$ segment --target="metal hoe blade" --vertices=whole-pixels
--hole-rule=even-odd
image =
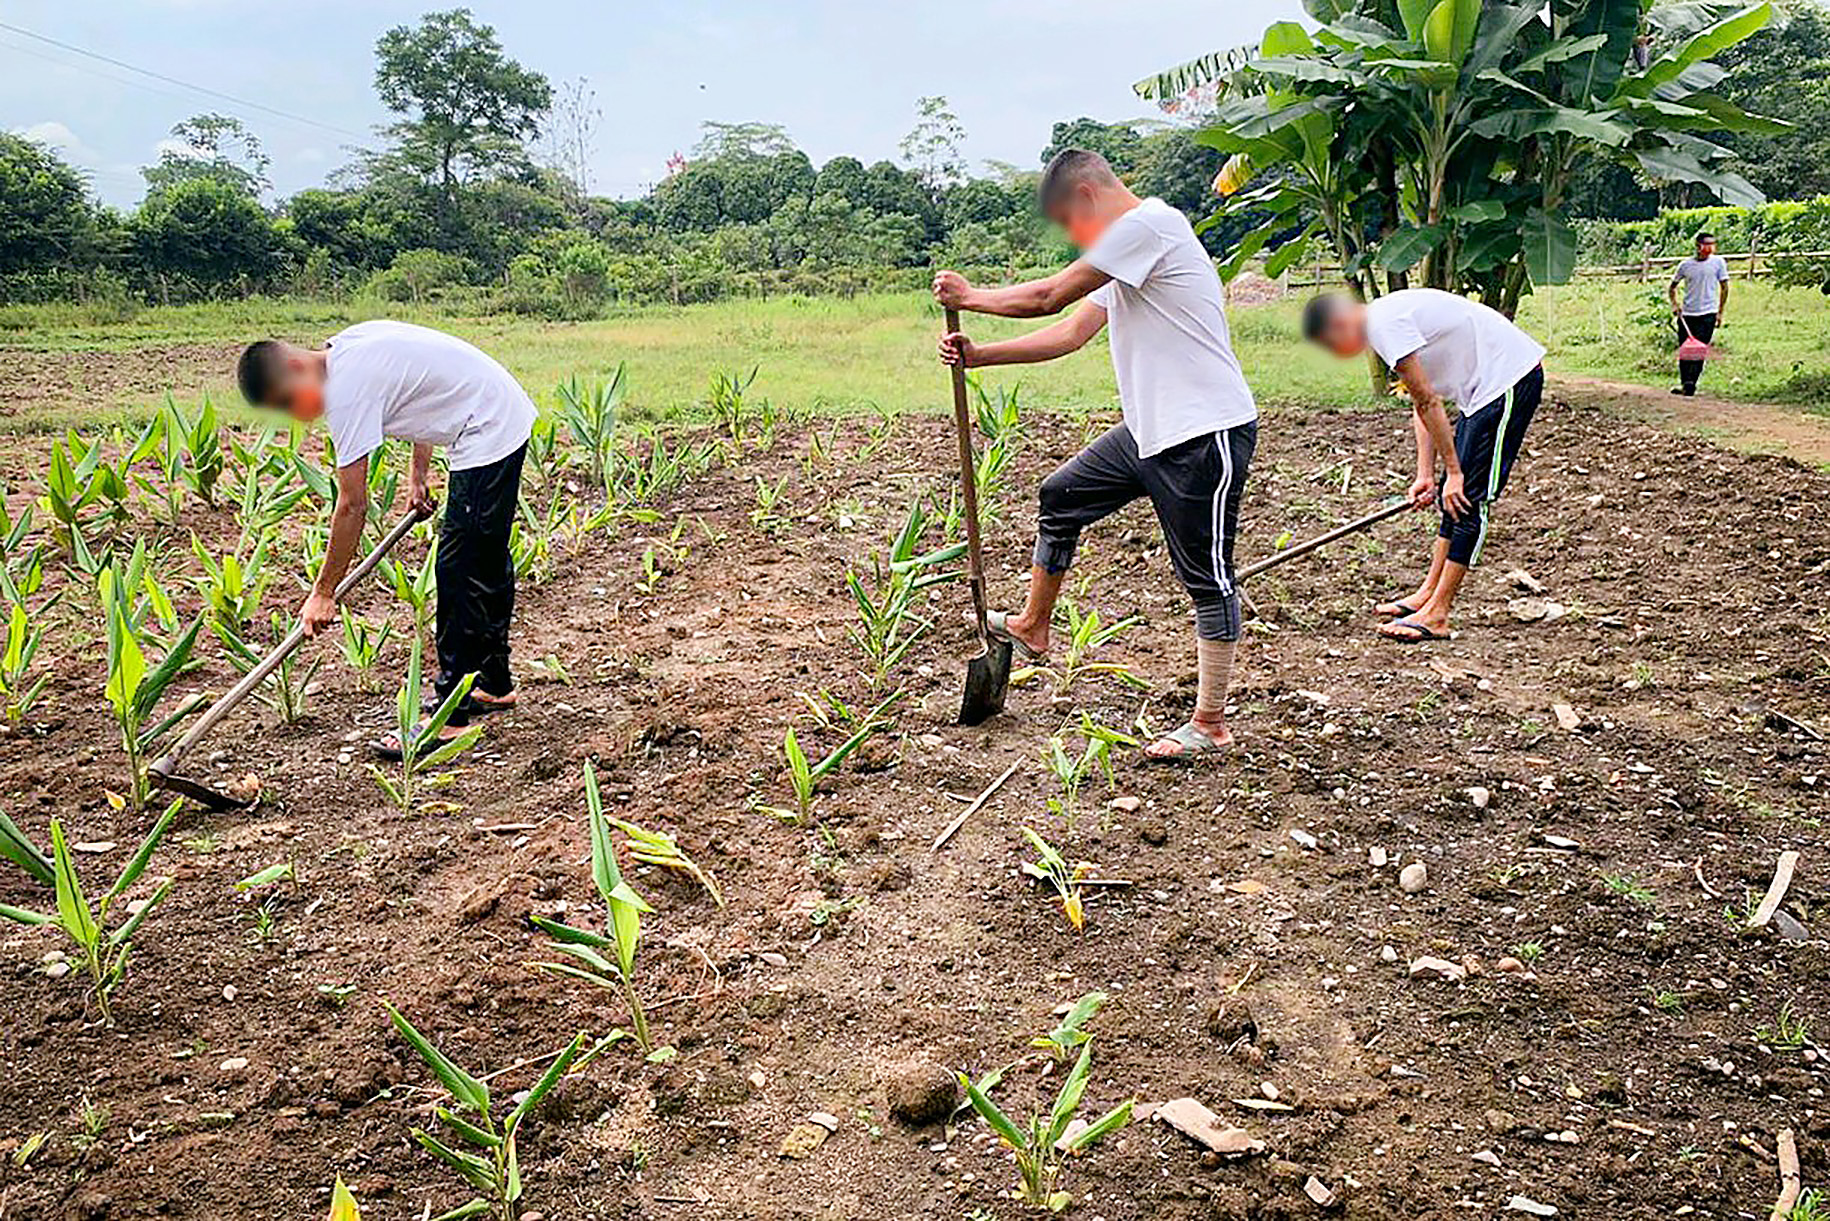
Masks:
[[[163,771],[156,765],[148,770],[148,778],[154,786],[192,799],[214,811],[226,811],[246,809],[253,805],[253,800],[237,798],[171,771]]]
[[[1008,642],[993,639],[982,654],[969,659],[961,708],[958,721],[962,725],[975,726],[1004,710],[1012,662],[1012,645]]]

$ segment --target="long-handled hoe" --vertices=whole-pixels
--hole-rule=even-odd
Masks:
[[[969,580],[979,633],[985,648],[969,661],[958,723],[971,726],[980,724],[1004,709],[1011,669],[1012,644],[994,637],[989,628],[987,597],[979,525],[976,473],[972,442],[972,426],[964,367],[957,365],[951,367],[954,411],[961,472],[961,488],[969,561]],[[958,332],[960,322],[957,310],[948,308],[944,316],[948,333]]]
[[[304,640],[304,624],[298,623],[288,632],[284,639],[196,721],[171,749],[148,768],[148,778],[154,786],[189,797],[216,811],[249,807],[254,799],[235,797],[178,773],[179,762],[239,704],[266,681]],[[334,593],[338,601],[363,580],[407,533],[430,514],[416,509],[398,522],[362,561],[347,573]]]

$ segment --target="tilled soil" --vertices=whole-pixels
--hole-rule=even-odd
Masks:
[[[631,881],[655,906],[641,950],[642,987],[672,1059],[656,1064],[615,1046],[561,1086],[523,1135],[527,1207],[549,1218],[1017,1218],[1012,1167],[976,1118],[913,1129],[887,1115],[885,1082],[897,1066],[922,1059],[977,1074],[1024,1057],[1063,1001],[1103,989],[1087,1112],[1192,1095],[1263,1140],[1266,1152],[1222,1161],[1157,1122],[1138,1122],[1072,1164],[1065,1181],[1081,1218],[1306,1218],[1331,1215],[1303,1191],[1312,1175],[1351,1218],[1498,1218],[1517,1195],[1580,1218],[1763,1217],[1777,1191],[1775,1133],[1796,1129],[1809,1184],[1830,1178],[1825,1058],[1774,1036],[1782,1013],[1822,1026],[1830,991],[1822,874],[1830,683],[1828,476],[1782,458],[1742,456],[1561,403],[1540,414],[1449,643],[1404,647],[1373,637],[1366,607],[1413,584],[1431,523],[1408,517],[1260,578],[1234,696],[1238,754],[1185,767],[1118,759],[1114,787],[1089,779],[1072,834],[1051,811],[1042,746],[1088,714],[1106,726],[1172,726],[1193,702],[1190,619],[1145,505],[1089,533],[1072,593],[1104,618],[1143,617],[1095,656],[1136,670],[1149,692],[1094,673],[1057,695],[1045,677],[1012,691],[1010,713],[976,730],[952,725],[969,639],[962,586],[939,586],[926,609],[938,625],[892,674],[896,721],[827,783],[803,826],[758,807],[793,805],[779,749],[787,725],[816,756],[845,735],[815,723],[800,693],[870,706],[843,572],[880,549],[917,493],[945,493],[950,437],[941,420],[907,418],[872,452],[862,425],[839,425],[829,461],[808,463],[805,432],[708,474],[666,504],[660,521],[595,535],[520,599],[516,641],[523,700],[424,811],[392,809],[363,769],[361,742],[385,725],[391,703],[331,661],[307,721],[280,727],[265,710],[235,716],[201,771],[262,777],[267,800],[250,814],[187,813],[148,873],[177,883],[137,939],[114,1030],[99,1028],[75,977],[46,974],[47,930],[0,928],[1,1151],[50,1133],[25,1166],[0,1160],[0,1218],[261,1218],[319,1216],[340,1173],[374,1219],[435,1215],[467,1196],[408,1136],[440,1098],[434,1081],[387,1025],[383,997],[504,1094],[531,1083],[534,1057],[627,1020],[619,1000],[529,969],[546,955],[529,912],[594,924],[580,766],[595,759],[612,813],[673,834],[723,885],[724,909],[687,877],[635,869]],[[92,879],[114,874],[148,822],[103,800],[122,783],[93,626],[73,601],[48,647],[52,702],[0,745],[4,806],[38,839],[56,814],[76,840],[119,845],[80,860]],[[1402,413],[1269,413],[1247,499],[1241,562],[1365,512],[1404,484],[1410,433]],[[1036,417],[990,533],[998,599],[1019,589],[1037,478],[1080,444],[1086,422]],[[1114,885],[1090,887],[1084,933],[1020,869],[1027,823]],[[1812,938],[1741,932],[1724,910],[1759,895],[1784,848],[1804,854],[1785,909]],[[269,936],[234,881],[284,858],[298,862],[298,887],[271,891]],[[996,1091],[1025,1116],[1060,1080],[1033,1056]],[[1012,762],[1018,771],[939,853],[929,840]],[[838,1130],[803,1158],[783,1157],[783,1139],[816,1111]],[[781,521],[757,515],[756,478],[787,480]],[[5,899],[43,909],[50,897],[8,870]],[[221,690],[231,675],[213,645],[193,685]],[[1425,955],[1469,972],[1460,982],[1406,970]],[[1428,887],[1404,894],[1397,872],[1424,863]],[[226,514],[196,515],[206,536],[234,530]],[[9,464],[29,479],[40,460],[16,447]],[[570,684],[535,670],[550,655]]]

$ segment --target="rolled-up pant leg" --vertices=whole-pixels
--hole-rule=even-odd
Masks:
[[[1257,426],[1255,421],[1191,439],[1142,461],[1144,479],[1163,529],[1174,569],[1195,603],[1197,634],[1205,640],[1237,641],[1242,624],[1233,561],[1240,504],[1255,449]]]
[[[1494,402],[1474,414],[1461,416],[1456,425],[1456,448],[1471,509],[1456,519],[1444,511],[1438,535],[1448,541],[1447,560],[1469,567],[1477,564],[1486,536],[1491,505],[1501,496],[1543,393],[1543,371],[1539,367],[1515,384],[1510,395]]]
[[[476,673],[475,688],[493,695],[507,695],[513,686],[509,663],[509,634],[515,600],[515,578],[509,540],[518,505],[520,479],[526,447],[494,463],[451,473],[436,562],[437,594],[436,641],[440,668],[434,689],[442,702],[467,674]],[[465,711],[461,708],[452,723],[464,724]]]
[[[1122,423],[1107,431],[1044,480],[1040,490],[1034,564],[1052,575],[1071,568],[1081,531],[1146,493],[1134,439]]]

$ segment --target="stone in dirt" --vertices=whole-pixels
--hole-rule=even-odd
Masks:
[[[1533,594],[1541,594],[1544,590],[1544,586],[1527,571],[1514,568],[1502,574],[1501,580]]]
[[[794,1160],[805,1159],[820,1147],[831,1134],[825,1126],[809,1121],[804,1121],[795,1125],[783,1140],[780,1151],[782,1157]]]
[[[1508,1210],[1523,1212],[1533,1216],[1546,1218],[1556,1216],[1559,1210],[1555,1206],[1541,1203],[1522,1195],[1514,1195],[1506,1206]]]
[[[1581,726],[1582,720],[1580,716],[1571,705],[1563,703],[1552,704],[1552,711],[1560,728],[1566,731],[1573,731]]]
[[[1452,982],[1462,982],[1468,973],[1462,965],[1439,958],[1425,955],[1411,961],[1408,968],[1410,976],[1433,974]]]
[[[1374,846],[1369,849],[1368,857],[1370,865],[1374,868],[1384,868],[1388,864],[1389,856],[1385,848],[1378,846]]]
[[[1121,812],[1130,813],[1135,812],[1141,808],[1142,800],[1135,796],[1126,795],[1113,798],[1108,804],[1110,808]]]
[[[1311,1174],[1306,1180],[1304,1186],[1304,1192],[1319,1208],[1328,1209],[1333,1207],[1339,1202],[1336,1194],[1316,1177]]]
[[[1226,1123],[1207,1107],[1191,1096],[1168,1101],[1153,1109],[1151,1116],[1200,1143],[1213,1152],[1221,1154],[1252,1154],[1264,1152],[1265,1146],[1263,1142],[1252,1137],[1249,1132]]]
[[[1488,1108],[1483,1113],[1483,1122],[1490,1131],[1496,1134],[1504,1135],[1518,1130],[1521,1125],[1516,1116],[1500,1108]]]
[[[1491,1150],[1482,1150],[1472,1155],[1472,1160],[1498,1168],[1502,1164],[1498,1154]]]
[[[1422,861],[1414,861],[1403,868],[1399,875],[1399,885],[1406,894],[1416,894],[1424,890],[1428,884],[1428,869]]]
[[[1492,794],[1488,788],[1480,786],[1474,786],[1465,790],[1474,808],[1484,810],[1490,805]]]
[[[890,1115],[900,1121],[916,1127],[944,1122],[958,1105],[960,1093],[957,1077],[947,1069],[930,1061],[916,1060],[893,1066],[886,1075],[886,1091]]]

